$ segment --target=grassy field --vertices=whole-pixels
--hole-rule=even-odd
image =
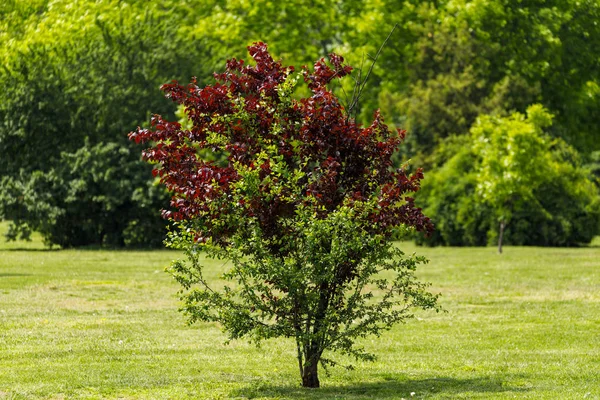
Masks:
[[[204,399],[245,398],[286,399],[600,399],[600,245],[578,249],[507,248],[501,257],[493,248],[417,248],[410,244],[399,244],[408,251],[427,255],[432,261],[420,271],[422,279],[433,283],[433,290],[443,294],[442,303],[449,313],[425,313],[376,339],[364,341],[365,346],[380,356],[375,363],[355,363],[356,370],[333,369],[331,377],[322,376],[322,389],[312,390],[300,388],[292,341],[276,340],[258,349],[242,341],[224,345],[225,337],[217,326],[208,324],[188,327],[178,311],[177,286],[162,269],[179,254],[168,251],[145,251],[44,250],[39,242],[0,245],[0,399]],[[210,264],[216,274],[218,264]]]

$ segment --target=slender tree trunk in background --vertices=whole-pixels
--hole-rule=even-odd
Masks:
[[[500,224],[498,242],[498,250],[499,254],[502,254],[502,246],[503,236],[504,230],[506,225],[504,221],[501,221]]]

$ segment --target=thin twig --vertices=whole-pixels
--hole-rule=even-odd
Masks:
[[[359,76],[354,89],[353,98],[352,102],[348,109],[348,115],[350,116],[355,108],[357,107],[362,93],[366,85],[366,83],[383,49],[398,25],[396,23],[389,33],[384,41],[379,48],[367,73],[363,81],[361,79],[362,65],[361,67],[361,71],[359,71]]]

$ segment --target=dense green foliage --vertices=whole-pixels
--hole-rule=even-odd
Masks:
[[[16,222],[12,234],[27,236],[31,229],[40,230],[48,243],[64,246],[77,246],[93,244],[157,246],[165,236],[158,210],[167,205],[166,195],[143,196],[152,184],[149,167],[139,160],[139,153],[126,139],[127,129],[146,122],[150,109],[170,114],[175,110],[166,105],[158,88],[161,83],[176,77],[188,77],[199,51],[191,52],[179,33],[179,23],[186,10],[174,8],[168,11],[157,5],[149,7],[143,3],[105,2],[42,2],[37,6],[25,2],[12,5],[14,10],[5,21],[11,40],[3,43],[0,79],[3,88],[0,101],[0,167],[3,177],[0,189],[0,216]],[[13,27],[12,22],[18,17],[27,22]]]
[[[377,73],[382,90],[378,99],[370,100],[388,114],[397,115],[412,135],[415,152],[430,152],[440,139],[453,134],[466,134],[478,115],[491,113],[505,115],[513,111],[523,112],[530,103],[539,102],[556,116],[552,134],[563,138],[582,151],[600,147],[599,131],[600,117],[596,111],[600,106],[600,61],[597,55],[600,51],[600,3],[596,0],[575,0],[415,1],[396,2],[383,0],[366,5],[357,24],[356,35],[363,39],[372,37],[367,47],[372,54],[395,23],[399,25],[378,63]]]
[[[505,118],[486,116],[480,117],[472,128],[470,135],[446,143],[436,154],[440,159],[440,167],[425,180],[420,198],[426,212],[436,224],[436,233],[424,243],[452,245],[484,245],[498,240],[499,226],[506,226],[505,242],[518,245],[571,246],[587,243],[597,234],[600,223],[600,205],[598,189],[590,178],[590,172],[583,168],[576,152],[561,139],[552,139],[542,131],[551,124],[551,115],[538,105],[529,107],[527,116],[517,113]]]
[[[230,0],[145,1],[133,0],[7,0],[0,7],[0,176],[11,178],[11,192],[57,167],[64,152],[74,154],[85,147],[109,142],[131,150],[131,145],[125,142],[125,133],[138,125],[145,125],[151,111],[171,116],[174,107],[163,101],[158,86],[173,79],[186,81],[193,75],[205,83],[229,55],[244,57],[243,48],[255,40],[268,41],[276,58],[283,57],[294,65],[306,64],[333,51],[344,55],[353,65],[367,67],[387,35],[396,27],[376,63],[356,110],[359,120],[366,123],[378,107],[392,126],[408,129],[407,143],[396,163],[412,159],[417,166],[434,166],[438,156],[432,155],[446,137],[467,134],[479,115],[509,116],[514,111],[524,113],[529,105],[538,102],[556,117],[547,134],[561,139],[582,153],[581,160],[594,166],[593,151],[600,151],[600,59],[600,2],[596,0],[459,0],[417,1],[366,0],[328,1],[291,0],[286,2]],[[333,89],[346,101],[352,96],[352,81]],[[40,224],[21,218],[21,234]],[[14,208],[0,205],[0,218],[19,219],[8,212]],[[146,171],[136,182],[153,179]],[[27,216],[38,212],[23,203],[20,208],[28,207]],[[146,185],[130,188],[129,196]],[[101,215],[90,215],[90,220],[101,220]],[[44,199],[48,194],[38,193],[35,198]],[[166,206],[161,202],[154,204],[156,209]],[[153,234],[139,230],[138,236]],[[76,206],[83,210],[88,206],[82,203]]]
[[[157,205],[169,203],[165,191],[146,178],[148,167],[140,162],[137,152],[115,143],[101,143],[85,146],[73,153],[62,153],[58,164],[47,172],[35,171],[30,174],[23,173],[15,178],[3,177],[0,183],[3,190],[0,196],[4,213],[13,218],[13,224],[8,233],[8,238],[28,237],[31,229],[40,232],[48,245],[58,245],[64,247],[92,245],[147,247],[155,247],[160,245],[166,233]]]

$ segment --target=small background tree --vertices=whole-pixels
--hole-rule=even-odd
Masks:
[[[309,98],[293,98],[300,75],[274,61],[261,42],[248,47],[257,66],[244,66],[244,61],[228,60],[226,72],[215,75],[217,83],[200,89],[194,81],[185,87],[175,83],[162,86],[169,98],[184,106],[191,126],[183,130],[181,124],[154,115],[151,129],[140,129],[130,134],[131,140],[152,142],[152,147],[143,153],[148,160],[159,163],[155,172],[172,193],[172,210],[163,213],[180,227],[169,236],[169,246],[184,250],[188,260],[174,262],[169,270],[183,287],[182,298],[189,321],[219,321],[232,339],[246,337],[256,342],[275,337],[294,337],[303,387],[319,387],[318,364],[336,364],[325,352],[336,351],[369,361],[373,356],[355,343],[358,338],[376,334],[411,316],[412,308],[437,309],[437,296],[428,293],[413,273],[418,265],[426,261],[423,257],[406,256],[390,242],[394,230],[405,225],[428,233],[433,227],[408,194],[418,191],[422,173],[393,168],[391,158],[405,134],[389,130],[378,112],[368,128],[357,125],[326,85],[350,73],[342,58],[332,53],[329,66],[323,59],[316,62],[313,71],[304,68],[302,75],[310,91]],[[223,276],[230,282],[220,289],[212,288],[202,274],[201,251],[210,257],[231,261]]]
[[[495,240],[501,253],[504,242],[516,245],[573,246],[590,242],[600,230],[600,208],[599,193],[576,151],[560,139],[552,138],[544,132],[552,123],[552,117],[541,105],[533,105],[527,109],[527,116],[516,112],[507,117],[482,115],[473,126],[470,136],[445,141],[436,152],[436,171],[429,175],[417,200],[436,224],[436,231],[429,240],[417,239],[430,244],[463,245],[484,245]]]
[[[499,223],[498,236],[498,251],[502,254],[502,244],[505,226],[510,222],[515,211],[528,208],[543,208],[534,195],[535,191],[552,171],[552,155],[549,142],[543,134],[543,129],[551,125],[553,117],[539,105],[532,105],[527,110],[527,117],[519,113],[514,113],[508,118],[496,118],[489,116],[481,116],[471,129],[475,152],[481,157],[476,171],[477,193],[481,199],[492,207]]]

